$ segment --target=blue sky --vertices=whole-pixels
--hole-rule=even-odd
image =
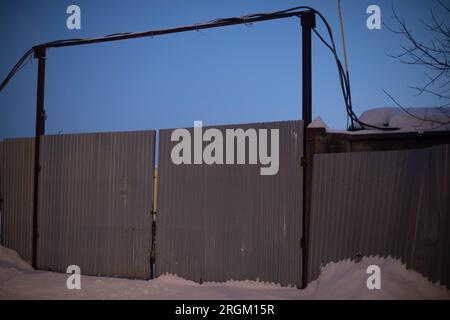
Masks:
[[[50,49],[47,53],[47,62],[45,107],[47,112],[46,134],[85,132],[141,130],[192,126],[194,120],[202,120],[204,125],[226,124],[301,119],[301,42],[300,21],[295,18],[274,21],[156,37],[76,47]],[[59,1],[43,1],[5,0],[0,2],[0,37],[3,41],[0,63],[0,78],[4,78],[22,54],[35,44],[61,39],[99,36],[119,32],[131,32],[186,25],[218,18],[285,9],[300,5],[309,5],[322,12],[332,25],[339,50],[341,48],[337,0],[309,1],[273,0],[220,1],[202,0]],[[401,64],[385,54],[398,52],[401,39],[384,28],[380,30],[366,29],[366,8],[371,4],[380,5],[383,22],[390,23],[392,4],[418,36],[425,36],[420,20],[429,16],[431,1],[385,0],[342,0],[353,102],[357,114],[371,108],[393,105],[381,90],[386,89],[406,106],[431,106],[435,101],[427,96],[415,97],[407,85],[419,85],[426,80],[422,69]],[[8,137],[32,136],[34,132],[37,66],[37,61],[33,60],[23,68],[0,94],[0,139]],[[313,117],[320,115],[330,127],[345,128],[346,116],[335,65],[331,54],[317,38],[313,35]],[[66,25],[66,7],[75,3],[81,7],[81,30],[67,30]],[[324,26],[318,22],[318,30],[325,35]]]

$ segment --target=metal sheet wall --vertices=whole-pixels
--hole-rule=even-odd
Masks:
[[[3,202],[2,181],[3,177],[2,158],[3,160],[2,153],[2,143],[0,140],[0,245],[4,245],[3,240],[3,236],[4,232],[3,227],[3,212],[2,214],[3,208]]]
[[[231,128],[279,129],[279,172],[274,176],[260,176],[260,165],[205,165],[174,165],[171,160],[171,148],[177,142],[170,142],[171,130],[163,130],[159,131],[158,196],[156,240],[156,274],[171,273],[196,281],[220,281],[249,279],[279,283],[283,285],[301,285],[302,269],[301,245],[302,229],[302,169],[300,161],[303,152],[302,135],[303,125],[301,121],[280,122],[223,126],[216,127],[222,132],[225,146],[225,130]]]
[[[319,154],[314,156],[310,242],[308,268],[308,280],[315,280],[319,274],[320,267],[331,261],[337,261],[347,258],[353,258],[358,252],[365,256],[370,255],[391,256],[401,259],[407,266],[420,272],[433,281],[437,281],[450,286],[450,145],[442,145],[429,148],[399,151],[366,152]]]
[[[5,139],[1,144],[1,154],[2,160],[0,164],[1,177],[0,182],[1,197],[3,200],[2,207],[1,228],[2,244],[7,247],[17,251],[24,260],[31,262],[32,258],[32,228],[33,194],[34,162],[34,138],[18,138],[16,139]]]
[[[40,269],[64,272],[69,265],[78,265],[81,269],[82,274],[139,278],[150,278],[151,218],[153,192],[153,183],[155,131],[142,131],[140,132],[125,132],[44,136],[41,141],[41,168],[39,190],[38,247],[37,262]]]

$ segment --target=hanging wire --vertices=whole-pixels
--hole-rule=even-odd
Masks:
[[[170,29],[157,30],[134,33],[118,33],[98,38],[77,39],[59,40],[42,44],[34,47],[27,51],[10,71],[7,76],[0,85],[0,92],[2,91],[38,47],[43,47],[47,48],[78,45],[127,39],[149,36],[153,37],[157,35],[189,31],[240,23],[248,23],[248,19],[273,19],[285,17],[279,15],[301,16],[306,10],[311,11],[318,15],[325,25],[331,44],[327,42],[319,32],[313,27],[314,32],[325,46],[331,51],[334,57],[338,71],[340,85],[347,115],[351,120],[351,126],[347,129],[352,130],[364,129],[369,128],[383,130],[395,130],[398,128],[382,127],[375,126],[360,121],[353,110],[351,96],[349,75],[344,41],[344,55],[346,70],[344,71],[342,64],[338,56],[333,35],[332,30],[328,22],[320,12],[308,6],[299,6],[280,11],[247,15],[241,17],[223,18],[217,19],[204,23]],[[341,30],[343,35],[343,27],[341,10],[339,10],[341,19]],[[354,123],[359,124],[360,128],[355,128]]]

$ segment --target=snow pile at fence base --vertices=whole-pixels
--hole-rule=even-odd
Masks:
[[[22,260],[18,253],[15,251],[4,247],[0,245],[0,292],[4,282],[19,273],[23,271],[29,271],[34,270],[29,264]]]
[[[445,287],[438,284],[433,284],[418,272],[406,269],[405,265],[398,260],[392,258],[368,257],[364,257],[361,262],[357,263],[350,260],[346,260],[335,263],[329,263],[323,269],[318,279],[310,284],[305,290],[310,292],[309,298],[316,299],[450,299],[450,292]],[[381,271],[381,290],[368,290],[366,284],[368,278],[367,269],[371,265],[375,265],[379,267]]]
[[[0,299],[450,299],[450,292],[440,285],[431,283],[418,273],[405,268],[399,261],[390,258],[366,257],[359,263],[348,260],[329,264],[323,269],[320,277],[303,290],[266,283],[251,281],[228,281],[224,283],[208,283],[200,284],[171,275],[164,275],[149,281],[81,276],[81,290],[68,290],[66,286],[67,274],[34,270],[13,251],[0,246]],[[366,286],[368,275],[366,271],[367,267],[374,264],[381,268],[381,290],[368,290]]]
[[[0,245],[0,268],[4,269],[5,268],[14,268],[20,270],[28,271],[33,269],[28,263],[22,260],[22,259],[16,251],[6,248]]]

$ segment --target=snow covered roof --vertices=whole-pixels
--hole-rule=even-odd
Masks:
[[[361,122],[379,127],[392,128],[396,128],[399,130],[391,131],[384,131],[372,129],[367,129],[349,132],[351,131],[329,129],[323,120],[319,116],[307,127],[314,128],[323,127],[329,132],[343,132],[355,134],[388,132],[392,133],[397,132],[416,132],[421,133],[427,131],[450,131],[450,107],[434,108],[408,108],[404,110],[396,107],[384,107],[373,109],[363,112],[359,119]],[[355,124],[355,128],[361,128],[359,124]]]

